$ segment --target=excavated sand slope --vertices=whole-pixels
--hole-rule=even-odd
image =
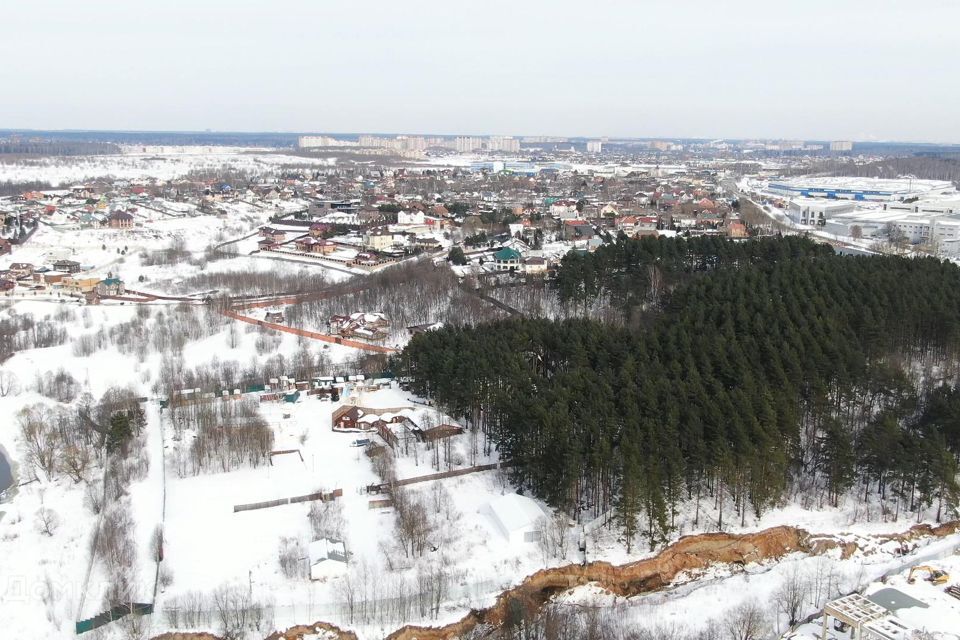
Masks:
[[[701,570],[716,564],[743,564],[778,558],[795,551],[815,555],[839,548],[844,559],[861,549],[856,541],[845,541],[833,536],[812,534],[796,527],[780,526],[753,533],[742,534],[710,533],[683,537],[654,557],[619,566],[601,562],[544,569],[529,576],[519,585],[502,593],[491,607],[470,612],[457,622],[441,627],[405,626],[390,634],[386,640],[452,640],[466,633],[479,624],[498,625],[503,623],[510,601],[520,601],[529,609],[539,608],[554,595],[572,588],[592,583],[620,596],[633,596],[659,589],[667,585],[681,572]],[[872,536],[873,541],[897,541],[906,543],[928,537],[941,537],[957,533],[960,528],[960,520],[936,526],[916,525],[903,533]],[[354,633],[323,622],[299,625],[282,632],[273,633],[264,640],[302,640],[303,636],[323,630],[335,634],[339,640],[358,640]],[[152,640],[221,640],[210,633],[170,633],[157,636]]]

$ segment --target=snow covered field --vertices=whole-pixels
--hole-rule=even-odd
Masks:
[[[0,182],[25,182],[36,181],[47,182],[56,187],[103,177],[118,179],[140,179],[146,177],[165,180],[181,178],[192,172],[228,170],[243,171],[255,176],[271,174],[283,166],[329,166],[335,163],[335,159],[302,157],[273,152],[263,149],[256,150],[226,147],[129,147],[124,154],[114,155],[19,159],[14,162],[0,162]]]

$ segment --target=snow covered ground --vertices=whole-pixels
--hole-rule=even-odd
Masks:
[[[62,402],[38,394],[38,384],[62,369],[76,380],[78,394],[98,399],[112,387],[128,387],[145,399],[146,427],[135,443],[142,468],[124,491],[132,519],[134,597],[152,603],[156,584],[156,612],[146,620],[151,634],[190,629],[218,631],[212,596],[225,587],[237,587],[273,611],[263,631],[321,619],[359,630],[363,638],[378,638],[404,622],[438,624],[458,619],[471,608],[492,605],[497,594],[542,567],[580,562],[577,527],[569,527],[566,552],[557,554],[534,542],[508,542],[486,512],[491,501],[514,491],[502,469],[410,484],[405,492],[428,513],[431,524],[422,556],[411,557],[398,542],[398,511],[363,490],[379,481],[376,462],[353,442],[361,436],[331,430],[332,412],[350,400],[349,390],[335,403],[304,394],[296,403],[263,402],[258,411],[274,436],[272,464],[238,465],[227,471],[192,474],[177,453],[188,450],[194,433],[176,430],[170,409],[161,411],[157,396],[178,361],[185,368],[255,368],[267,361],[323,363],[332,375],[354,365],[357,351],[234,323],[202,305],[108,303],[89,307],[41,295],[1,299],[0,320],[26,316],[67,331],[63,343],[19,351],[0,367],[17,378],[19,389],[0,397],[0,443],[14,463],[19,485],[0,506],[0,618],[4,623],[3,638],[72,638],[75,622],[105,609],[110,580],[101,563],[91,563],[91,548],[99,517],[86,490],[104,471],[95,463],[81,482],[34,472],[22,445],[17,414],[33,403],[76,413],[79,399]],[[0,269],[15,261],[43,265],[62,258],[78,260],[87,274],[118,274],[130,288],[179,295],[238,287],[227,278],[202,280],[201,275],[272,275],[286,283],[318,276],[332,283],[352,276],[307,260],[294,262],[247,254],[257,247],[254,230],[278,210],[225,203],[227,216],[156,217],[133,229],[79,229],[42,225],[26,245],[0,259]],[[793,571],[831,572],[839,589],[863,586],[907,560],[882,549],[852,559],[791,557],[784,562],[746,567],[741,572],[722,566],[666,592],[620,602],[586,587],[564,597],[561,602],[602,604],[607,610],[658,623],[706,621],[743,599],[769,593]],[[200,150],[140,149],[120,155],[0,166],[0,181],[38,179],[66,184],[98,175],[172,177],[223,164],[266,173],[285,163],[321,165],[324,161],[232,149]],[[323,581],[287,576],[280,560],[280,549],[292,541],[304,549],[313,539],[309,501],[237,512],[234,506],[341,489],[343,495],[333,502],[350,562]],[[909,522],[884,522],[876,507],[850,498],[838,509],[807,510],[789,505],[744,522],[726,522],[725,530],[754,530],[780,524],[800,525],[817,532],[857,535],[903,530]],[[453,437],[448,455],[420,444],[395,456],[396,477],[401,480],[496,461],[496,451],[484,456],[482,443],[465,434]],[[406,407],[420,424],[455,422],[395,386],[355,395],[356,404],[373,408]],[[640,542],[629,552],[612,528],[599,527],[589,534],[590,559],[624,563],[652,553]],[[678,515],[676,536],[711,529],[719,514],[704,504],[695,530],[691,506]],[[401,608],[401,599],[416,600],[430,589],[439,603],[434,611]],[[163,522],[163,580],[156,581],[154,531]],[[206,253],[211,246],[237,239],[235,256],[216,259]],[[917,551],[922,554],[951,553],[956,536]],[[182,253],[175,263],[154,260],[153,253],[172,249]],[[106,627],[105,637],[120,637],[121,624]],[[41,518],[50,510],[57,515],[54,527]],[[291,211],[301,204],[285,201],[280,208]]]
[[[201,146],[197,147],[129,147],[126,153],[115,155],[56,157],[28,159],[0,163],[0,182],[24,182],[35,181],[48,182],[55,187],[106,177],[117,179],[140,179],[147,177],[163,180],[180,178],[192,172],[230,170],[247,172],[253,176],[273,174],[281,166],[329,166],[335,163],[334,158],[300,157],[273,152],[263,149],[255,150],[238,148]]]
[[[694,576],[680,576],[667,590],[631,598],[616,597],[593,586],[578,588],[558,598],[558,605],[602,607],[605,615],[616,617],[629,626],[661,631],[665,635],[680,633],[692,634],[712,626],[721,629],[741,605],[756,603],[771,622],[770,631],[779,634],[788,631],[788,618],[778,605],[778,592],[785,584],[799,582],[805,585],[799,613],[801,619],[821,611],[825,604],[839,595],[859,591],[871,595],[882,588],[891,587],[921,595],[924,600],[934,603],[931,607],[900,611],[899,617],[920,629],[939,632],[937,640],[953,640],[960,637],[960,602],[922,580],[907,586],[905,575],[911,565],[930,562],[948,570],[960,570],[960,558],[955,554],[960,537],[951,536],[945,539],[929,541],[908,556],[897,556],[889,549],[877,549],[869,553],[859,553],[848,559],[841,559],[839,549],[822,556],[792,555],[777,562],[756,563],[740,568],[720,566]],[[799,640],[820,640],[821,625],[819,621],[798,627],[796,634],[787,636]],[[839,640],[845,637],[830,628],[830,637]],[[892,576],[883,583],[880,579],[886,575]]]

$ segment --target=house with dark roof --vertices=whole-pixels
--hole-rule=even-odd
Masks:
[[[52,266],[54,270],[70,274],[77,273],[81,270],[81,266],[79,262],[71,260],[62,259],[54,262]]]
[[[594,236],[594,230],[591,224],[583,220],[565,220],[563,226],[563,239],[567,241],[588,240]]]
[[[129,213],[122,211],[114,211],[108,218],[108,224],[110,228],[129,228],[133,226],[134,217]]]

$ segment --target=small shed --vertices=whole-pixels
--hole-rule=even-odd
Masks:
[[[496,498],[487,505],[485,510],[494,528],[512,544],[519,544],[527,542],[535,542],[539,540],[542,532],[542,524],[545,514],[536,502],[529,498],[515,493],[511,493]]]
[[[310,574],[311,580],[321,580],[341,574],[346,570],[347,557],[344,542],[322,538],[312,542],[308,546],[308,551],[310,566]]]

